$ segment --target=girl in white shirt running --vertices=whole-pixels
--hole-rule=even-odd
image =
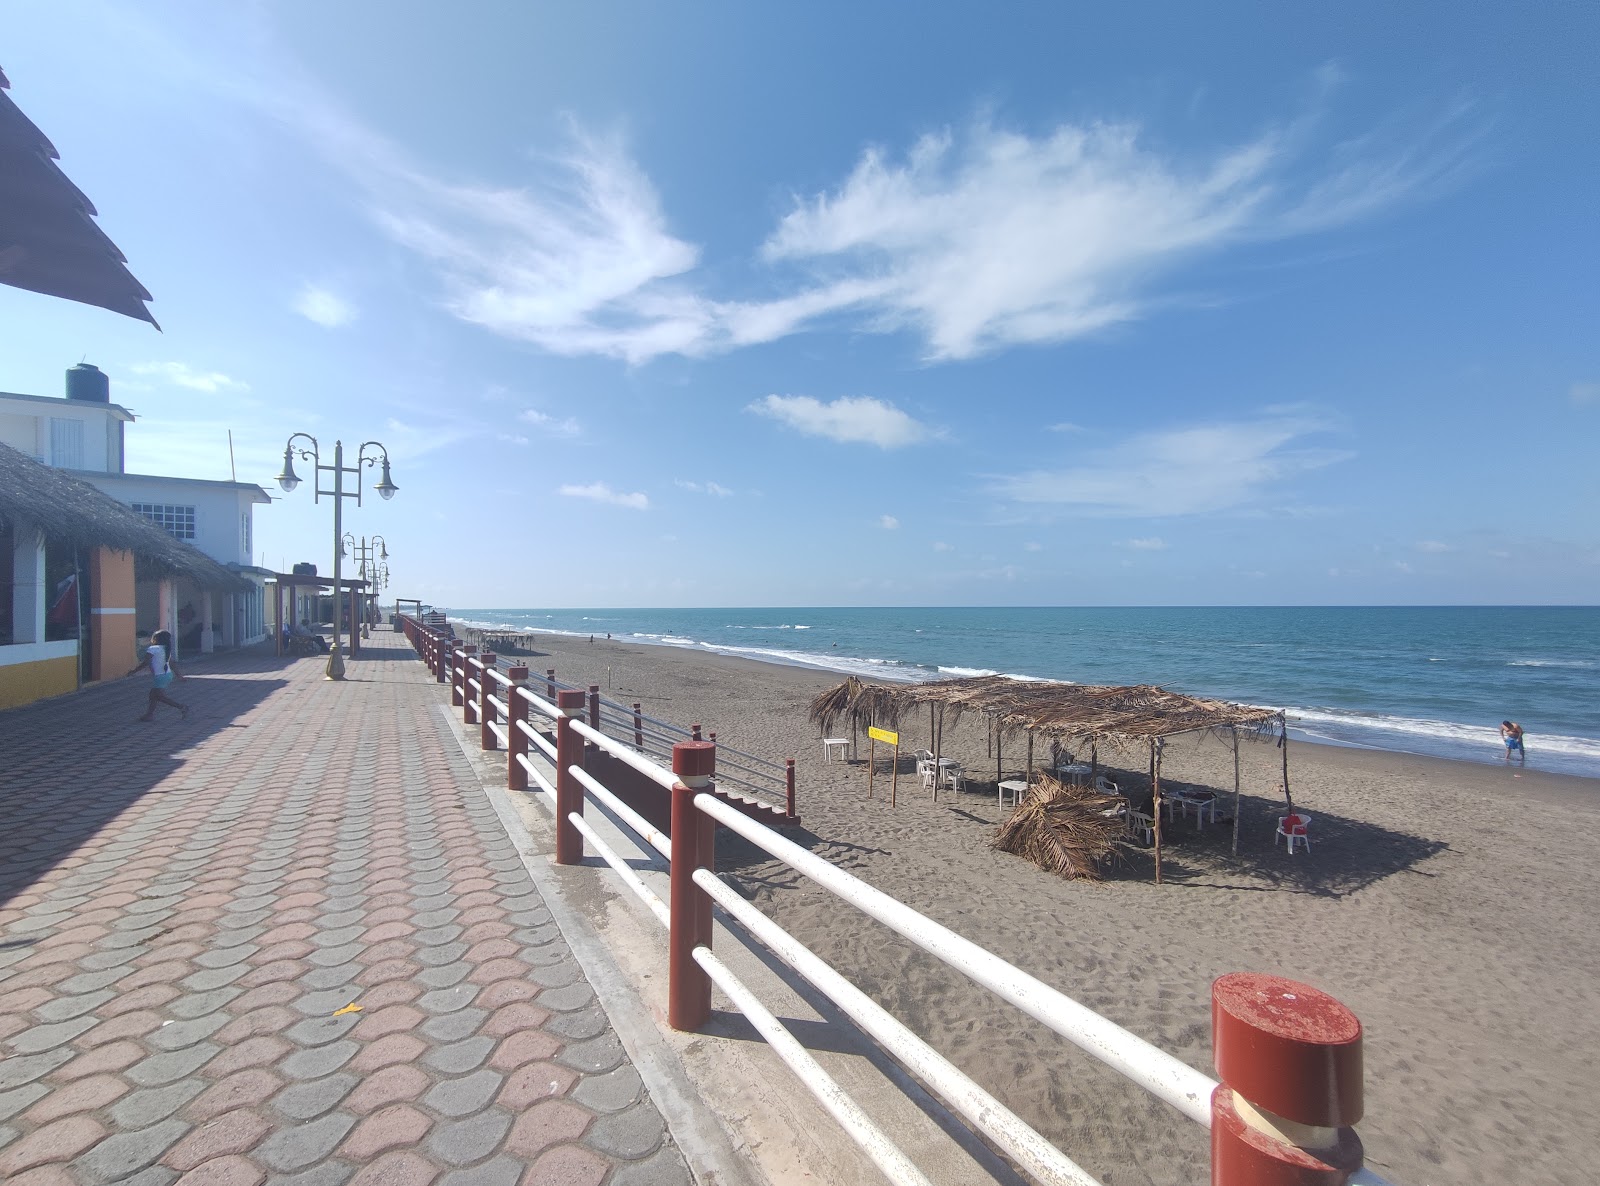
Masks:
[[[153,720],[158,704],[163,704],[179,709],[183,716],[187,717],[188,707],[167,696],[164,690],[175,681],[183,678],[171,660],[173,641],[170,632],[162,630],[153,634],[148,651],[148,666],[153,679],[153,685],[149,691],[148,706],[145,714],[136,719],[147,722]],[[141,664],[134,671],[142,670],[146,665]]]

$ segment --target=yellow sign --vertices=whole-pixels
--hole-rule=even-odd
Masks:
[[[875,727],[868,727],[869,738],[889,744],[897,746],[899,741],[898,733]]]

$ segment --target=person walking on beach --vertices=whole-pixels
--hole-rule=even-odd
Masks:
[[[179,709],[183,717],[187,717],[188,707],[167,696],[164,690],[182,676],[171,661],[173,642],[170,632],[162,630],[155,633],[147,650],[149,668],[154,682],[149,692],[147,712],[136,720],[147,722],[153,720],[159,703]],[[131,671],[130,675],[142,670],[146,665],[142,663]]]
[[[1520,725],[1510,720],[1504,720],[1500,728],[1500,734],[1505,746],[1505,759],[1508,764],[1513,754],[1517,755],[1520,764],[1525,765],[1526,755],[1524,743],[1524,730]]]

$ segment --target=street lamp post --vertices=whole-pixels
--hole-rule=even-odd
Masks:
[[[289,436],[285,449],[283,469],[276,481],[285,492],[292,492],[300,483],[292,464],[295,455],[313,462],[315,471],[314,494],[317,502],[325,493],[334,499],[334,636],[324,678],[336,681],[344,679],[344,662],[340,646],[342,556],[343,552],[342,508],[343,498],[353,497],[360,506],[362,467],[378,465],[381,453],[382,474],[374,489],[386,500],[392,498],[397,489],[391,480],[389,459],[385,445],[375,441],[364,442],[359,448],[356,467],[344,467],[342,441],[336,441],[332,465],[320,463],[319,446],[315,437],[298,432]],[[345,474],[355,475],[354,491],[344,490]],[[332,473],[332,490],[324,490],[322,486],[323,473]],[[295,445],[297,437],[310,442],[310,448]],[[366,455],[369,447],[375,450],[372,456]]]
[[[357,542],[353,533],[346,532],[342,539],[349,549],[348,554],[357,560],[360,580],[372,582],[368,594],[375,602],[377,594],[381,591],[381,582],[387,575],[386,565],[380,575],[379,560],[387,560],[386,539],[381,535],[374,534],[369,542],[365,535]],[[361,624],[361,638],[370,638],[368,619],[371,606],[366,606],[363,611]]]

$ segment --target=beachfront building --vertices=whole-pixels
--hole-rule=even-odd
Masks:
[[[138,663],[140,638],[137,589],[152,589],[151,627],[173,629],[179,622],[182,590],[203,598],[240,596],[250,587],[248,581],[78,477],[41,463],[0,443],[0,709],[74,690],[85,681],[121,677]]]
[[[71,472],[243,578],[244,584],[235,592],[208,590],[181,581],[172,593],[172,612],[164,610],[158,582],[146,580],[136,591],[136,628],[144,634],[164,627],[172,630],[181,654],[248,645],[265,638],[266,570],[251,564],[254,506],[271,502],[265,491],[255,484],[126,473],[125,432],[135,415],[110,399],[108,376],[91,365],[81,364],[67,370],[65,398],[0,392],[0,441],[46,466]]]

